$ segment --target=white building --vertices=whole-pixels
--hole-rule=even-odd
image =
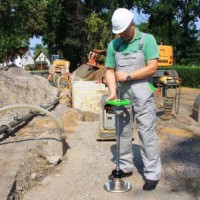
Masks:
[[[36,71],[37,70],[45,70],[49,68],[50,64],[50,60],[49,60],[47,55],[42,51],[41,50],[35,58]]]
[[[22,64],[22,60],[20,56],[18,54],[15,58],[14,60],[13,58],[12,64],[13,64],[21,68],[23,67]]]
[[[21,61],[22,67],[24,70],[26,66],[29,65],[34,65],[35,63],[33,58],[30,52],[28,51],[22,56]]]

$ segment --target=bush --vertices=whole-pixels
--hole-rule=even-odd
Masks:
[[[179,76],[182,80],[182,86],[184,86],[196,88],[200,88],[200,66],[174,66],[173,69],[175,69],[178,73]]]
[[[31,71],[35,70],[36,67],[35,64],[30,64],[26,65],[24,69],[27,71]]]

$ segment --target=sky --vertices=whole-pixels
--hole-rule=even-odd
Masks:
[[[37,44],[42,44],[42,42],[41,37],[38,38],[34,37],[30,39],[29,38],[30,45],[29,49],[31,54],[33,55],[34,50],[33,52],[32,47],[33,49],[36,45]]]
[[[42,43],[41,38],[42,37],[38,38],[34,37],[30,39],[30,48],[34,48],[36,44],[41,44]]]

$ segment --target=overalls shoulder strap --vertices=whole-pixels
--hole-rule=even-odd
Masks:
[[[141,34],[141,38],[139,42],[139,50],[142,50],[144,42],[144,39],[146,35],[147,34],[142,32]]]

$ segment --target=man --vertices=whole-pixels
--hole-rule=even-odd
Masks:
[[[160,160],[158,139],[155,131],[156,121],[156,109],[152,92],[149,86],[149,82],[151,81],[151,76],[156,72],[158,60],[159,57],[157,44],[155,38],[150,34],[141,33],[135,26],[133,19],[134,16],[132,12],[124,8],[119,8],[113,13],[112,20],[112,30],[114,34],[118,34],[121,36],[113,40],[109,43],[107,50],[106,62],[105,64],[107,68],[106,75],[106,79],[110,93],[108,99],[108,100],[123,99],[129,99],[133,102],[132,106],[125,108],[124,113],[120,118],[119,130],[120,134],[120,167],[126,176],[131,175],[134,167],[133,162],[132,137],[132,132],[133,118],[135,115],[140,142],[141,155],[144,165],[143,171],[145,179],[145,183],[143,187],[144,190],[154,190],[160,178],[161,170],[161,164]],[[117,84],[120,83],[120,91],[117,91]],[[120,98],[116,95],[120,92]]]

